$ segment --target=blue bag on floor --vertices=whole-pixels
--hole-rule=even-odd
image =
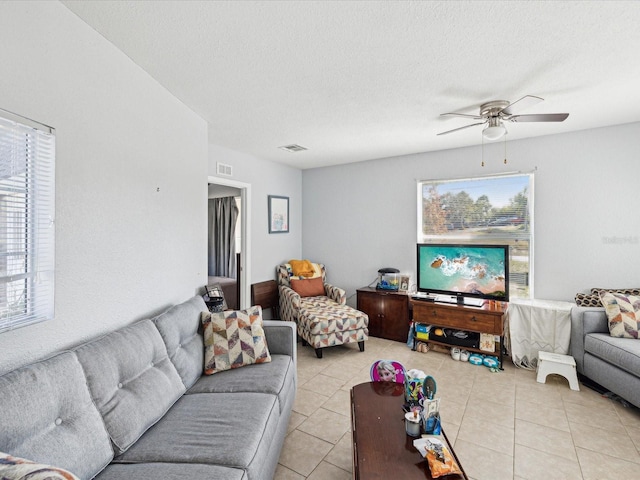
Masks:
[[[407,343],[407,347],[412,348],[413,348],[414,336],[415,329],[414,324],[415,323],[411,322],[408,335]]]

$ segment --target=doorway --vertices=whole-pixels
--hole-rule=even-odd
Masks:
[[[251,185],[245,183],[212,176],[208,177],[209,191],[209,197],[216,194],[211,192],[218,192],[217,195],[230,196],[237,197],[239,206],[238,226],[239,232],[237,236],[239,245],[238,245],[240,253],[237,268],[237,281],[239,286],[238,291],[237,308],[243,309],[250,306],[250,264],[251,266],[250,225]]]

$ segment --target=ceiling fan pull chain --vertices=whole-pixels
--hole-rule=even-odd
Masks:
[[[507,162],[507,145],[506,134],[504,137],[504,163],[506,166]]]
[[[481,153],[482,160],[481,165],[483,167],[485,166],[484,159],[484,136],[482,136]]]

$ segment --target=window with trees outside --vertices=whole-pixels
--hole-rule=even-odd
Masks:
[[[54,186],[55,135],[52,128],[0,109],[0,332],[54,318]]]
[[[510,282],[510,298],[532,298],[533,250],[533,174],[512,174],[506,175],[464,179],[423,181],[418,183],[418,243],[455,243],[498,244],[510,246],[509,278]]]

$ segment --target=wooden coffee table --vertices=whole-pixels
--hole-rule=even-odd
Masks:
[[[404,385],[387,382],[371,382],[357,385],[351,389],[351,407],[353,450],[353,478],[365,480],[376,479],[432,479],[427,462],[413,446],[414,437],[406,435],[402,406],[404,402]],[[463,475],[449,475],[443,478],[450,480],[468,479],[443,430],[443,435],[449,449],[463,472]]]

